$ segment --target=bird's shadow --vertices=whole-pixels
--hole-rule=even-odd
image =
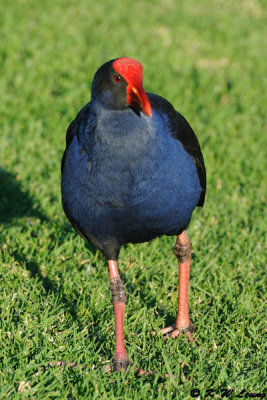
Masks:
[[[42,222],[49,222],[49,218],[43,212],[40,205],[33,194],[23,188],[23,186],[19,176],[5,169],[0,166],[0,224],[7,230],[12,226],[17,224],[19,218],[28,217],[38,218]],[[18,248],[18,249],[12,251],[12,255],[20,265],[24,265],[29,272],[31,278],[37,278],[44,288],[46,294],[50,292],[57,296],[59,295],[65,308],[69,311],[74,320],[77,320],[77,315],[75,306],[64,294],[64,287],[59,285],[48,277],[43,275],[38,264],[38,262],[33,259],[29,260],[26,254],[24,254],[23,249]]]
[[[30,274],[30,278],[37,279],[42,285],[45,291],[45,295],[52,293],[55,297],[59,297],[63,305],[67,312],[71,315],[72,319],[80,325],[79,319],[77,315],[76,306],[71,299],[68,298],[64,293],[64,285],[58,284],[47,276],[43,275],[38,264],[35,260],[28,260],[23,253],[19,251],[16,251],[12,253],[17,262],[22,265],[25,265]]]
[[[0,223],[9,223],[13,221],[13,219],[16,224],[16,219],[29,216],[38,218],[42,220],[47,220],[47,218],[42,211],[40,206],[32,194],[28,191],[22,188],[22,183],[21,183],[19,175],[17,175],[4,169],[0,165]]]

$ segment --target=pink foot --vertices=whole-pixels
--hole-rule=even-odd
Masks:
[[[134,373],[141,376],[146,375],[151,375],[151,372],[149,372],[145,370],[138,368],[134,368],[133,370],[133,363],[129,362],[130,361],[124,362],[119,361],[114,361],[114,363],[113,364],[109,364],[105,367],[103,369],[103,373],[119,372],[123,371],[124,372],[129,369],[133,371],[133,373]]]
[[[195,329],[194,325],[190,322],[189,326],[184,328],[185,327],[181,327],[174,325],[167,327],[159,331],[164,337],[164,339],[173,338],[175,338],[184,333],[186,333],[186,335],[188,339],[189,343],[193,341],[193,337],[192,334],[195,330]]]

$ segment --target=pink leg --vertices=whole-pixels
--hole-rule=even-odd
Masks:
[[[167,337],[172,337],[174,338],[185,331],[189,341],[193,341],[192,333],[194,329],[194,327],[189,318],[188,296],[189,286],[190,269],[191,255],[191,246],[189,238],[185,230],[177,237],[174,251],[177,257],[179,265],[179,290],[178,311],[175,325],[166,328],[160,331],[164,334],[167,334]]]
[[[125,369],[129,364],[129,359],[125,348],[124,337],[124,318],[126,297],[123,285],[118,270],[117,261],[113,260],[108,260],[110,279],[110,283],[112,294],[112,298],[114,310],[115,322],[115,341],[116,343],[114,359],[114,369],[116,370]]]

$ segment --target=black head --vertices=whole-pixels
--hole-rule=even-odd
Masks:
[[[92,101],[97,100],[107,107],[113,107],[111,108],[121,109],[127,107],[127,98],[126,93],[128,85],[126,81],[119,73],[114,70],[113,65],[115,59],[107,62],[100,67],[95,74],[92,84]]]
[[[150,103],[142,85],[142,65],[137,61],[130,58],[119,58],[107,62],[98,69],[94,77],[92,84],[92,102],[98,101],[105,107],[117,110],[125,109],[130,106],[152,117],[152,111]]]

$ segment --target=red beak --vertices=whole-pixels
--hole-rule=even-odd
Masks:
[[[142,79],[142,65],[136,60],[132,58],[122,57],[124,58],[119,58],[114,61],[113,66],[114,69],[121,74],[128,84],[127,91],[127,105],[135,107],[141,110],[142,112],[152,118],[152,108],[150,102],[146,93],[143,88]]]
[[[139,108],[142,112],[150,117],[152,117],[152,108],[150,102],[146,93],[141,84],[137,85],[134,86],[129,84],[127,88],[127,104],[134,107]]]

